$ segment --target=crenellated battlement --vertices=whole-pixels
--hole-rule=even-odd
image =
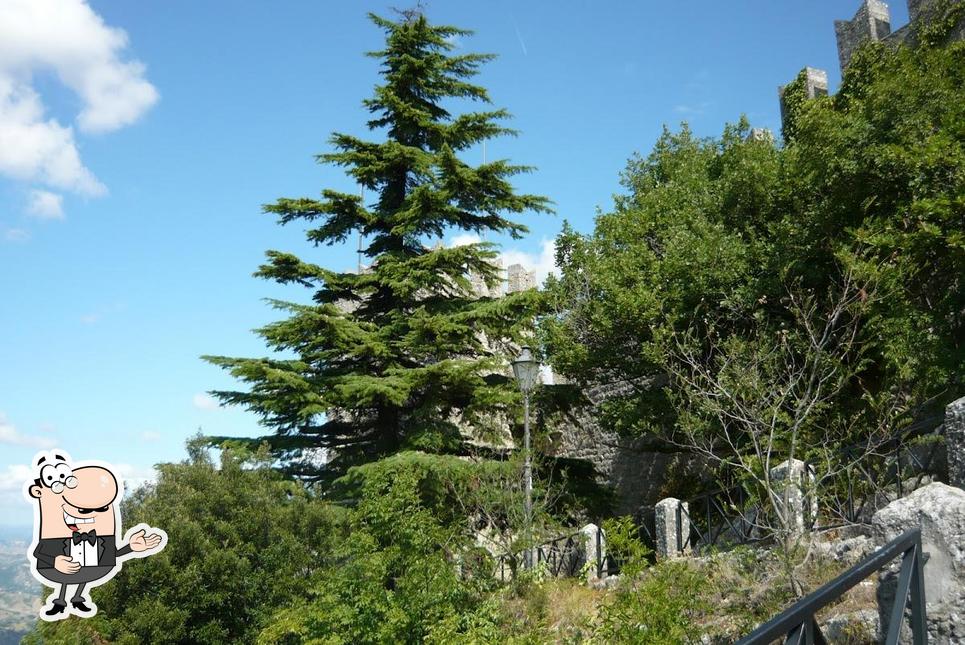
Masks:
[[[909,23],[896,30],[892,30],[889,5],[880,0],[862,0],[861,5],[851,20],[836,20],[834,24],[840,69],[843,76],[854,54],[860,46],[869,41],[885,43],[894,46],[901,44],[915,45],[915,27],[921,20],[928,20],[944,6],[965,2],[965,0],[906,0],[909,17]],[[805,66],[807,98],[811,99],[828,94],[827,71]],[[949,41],[965,39],[965,18],[948,35]],[[782,125],[786,118],[786,108],[784,98],[786,85],[778,87],[781,110]]]
[[[879,0],[864,0],[854,17],[850,20],[838,20],[834,22],[840,68],[842,72],[846,69],[855,50],[866,41],[882,41],[892,35],[889,5]]]

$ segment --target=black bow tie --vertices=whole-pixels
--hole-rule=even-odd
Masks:
[[[96,544],[96,535],[94,531],[88,532],[74,532],[72,535],[72,541],[74,545],[76,545],[86,540],[92,545]]]

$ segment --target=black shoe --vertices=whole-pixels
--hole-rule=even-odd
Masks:
[[[84,599],[78,600],[72,600],[71,604],[73,608],[85,613],[93,611],[92,609],[86,605]]]
[[[50,616],[54,616],[64,612],[66,608],[66,602],[59,600],[55,600],[51,608],[45,612],[45,615]]]

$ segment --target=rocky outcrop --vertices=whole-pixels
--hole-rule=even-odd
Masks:
[[[863,609],[833,616],[821,625],[821,631],[828,643],[837,644],[876,643],[879,639],[879,615],[872,609]]]
[[[828,541],[816,541],[813,545],[814,552],[821,557],[837,562],[853,565],[874,551],[875,545],[870,537],[863,535]]]
[[[953,402],[946,407],[944,429],[946,445],[949,481],[952,486],[965,489],[965,396]]]
[[[878,544],[884,544],[912,528],[921,527],[924,558],[924,573],[929,643],[938,644],[965,643],[965,490],[939,483],[933,483],[889,504],[875,514],[872,520],[873,533]],[[879,576],[878,598],[882,629],[886,629],[894,595],[898,566],[897,562]],[[907,635],[900,642],[910,642],[910,631]]]

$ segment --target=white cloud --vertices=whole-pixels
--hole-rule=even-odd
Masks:
[[[81,106],[75,120],[81,132],[102,134],[135,123],[158,99],[158,91],[144,78],[145,68],[141,62],[121,58],[129,41],[124,31],[106,25],[84,0],[4,0],[0,5],[0,173],[19,180],[39,182],[88,196],[98,196],[106,193],[106,188],[81,161],[73,128],[45,115],[45,108],[31,81],[38,72],[51,72],[80,99]]]
[[[39,219],[64,219],[63,204],[63,197],[58,194],[43,190],[31,190],[29,201],[27,208],[28,214]]]
[[[193,399],[193,403],[196,408],[207,411],[220,409],[220,406],[216,400],[204,393],[199,393],[194,395]]]
[[[160,433],[153,431],[145,431],[141,433],[141,437],[142,441],[151,442],[158,441],[161,437]]]
[[[537,284],[541,285],[549,274],[556,272],[555,259],[555,241],[543,239],[539,254],[533,254],[518,250],[510,249],[501,253],[500,258],[505,268],[513,264],[522,264],[527,270],[536,273]]]
[[[521,264],[526,269],[535,273],[538,286],[542,284],[550,273],[555,273],[555,240],[542,239],[540,246],[540,253],[534,254],[516,249],[505,250],[499,253],[499,261],[504,269],[514,264]],[[462,246],[482,242],[481,236],[470,233],[458,234],[449,240],[447,246],[452,247]]]
[[[129,492],[143,485],[156,482],[157,478],[157,471],[152,467],[140,467],[125,463],[117,463],[112,464],[114,469],[123,479],[126,492]]]
[[[0,444],[39,449],[48,449],[55,446],[56,442],[49,438],[22,434],[11,424],[7,420],[4,414],[0,412]]]
[[[448,246],[453,247],[465,246],[481,242],[481,237],[475,234],[468,233],[462,234],[456,236],[450,240]]]
[[[29,465],[21,464],[11,464],[6,466],[6,470],[0,471],[0,494],[4,494],[13,491],[20,493],[24,482],[34,478],[33,470]]]
[[[100,322],[103,319],[114,314],[126,310],[126,304],[122,302],[116,302],[108,306],[101,306],[80,316],[80,321],[85,324],[90,325]]]
[[[19,180],[28,181],[38,181],[63,190],[68,190],[88,196],[99,196],[106,193],[106,188],[81,161],[74,137],[72,128],[63,126],[53,119],[43,120],[44,109],[38,94],[29,86],[10,77],[3,67],[4,53],[0,48],[0,173]],[[0,26],[4,24],[2,11],[0,11]],[[3,40],[3,31],[0,27],[0,44]]]
[[[4,516],[3,522],[21,525],[29,525],[32,520],[32,512],[23,497],[22,492],[24,483],[35,478],[35,474],[29,465],[21,464],[8,464],[0,473],[0,516]]]
[[[528,52],[527,47],[515,18],[512,18],[514,28],[517,39],[521,47],[524,56],[528,56]]]
[[[673,108],[676,113],[688,116],[703,116],[714,103],[707,101],[697,103],[691,104],[678,104]]]
[[[4,236],[4,240],[11,242],[24,242],[28,240],[30,236],[26,230],[18,228],[12,228],[5,231]]]

